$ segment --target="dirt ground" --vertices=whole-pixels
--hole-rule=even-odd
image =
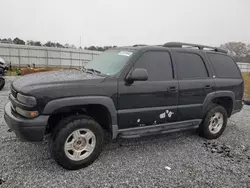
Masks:
[[[245,97],[250,99],[250,73],[242,73],[244,79],[244,83],[245,89],[244,87],[245,93]]]
[[[23,75],[27,74],[40,72],[51,71],[57,70],[68,69],[72,69],[74,68],[69,68],[53,67],[42,67],[32,68],[24,67],[20,67],[21,73],[21,75]],[[17,76],[15,69],[19,67],[14,67],[13,66],[12,71],[8,71],[6,74],[6,76]]]

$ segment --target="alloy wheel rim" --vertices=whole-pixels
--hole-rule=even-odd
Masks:
[[[74,161],[78,161],[86,159],[94,150],[96,145],[96,139],[95,135],[91,130],[87,129],[78,129],[74,131],[67,137],[67,138],[64,145],[64,151],[67,157],[70,159]]]
[[[219,112],[217,112],[213,114],[210,119],[209,126],[209,130],[212,134],[216,134],[222,129],[224,121],[223,114]]]

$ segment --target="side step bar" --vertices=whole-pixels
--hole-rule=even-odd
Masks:
[[[202,120],[200,119],[194,119],[196,120],[191,120],[178,122],[162,124],[146,126],[142,127],[137,127],[133,128],[123,129],[118,130],[118,133],[119,137],[124,138],[133,138],[151,135],[157,134],[161,134],[173,132],[177,132],[179,131],[193,129],[198,128]]]

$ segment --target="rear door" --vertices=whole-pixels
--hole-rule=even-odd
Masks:
[[[118,81],[118,124],[120,129],[125,128],[129,128],[141,126],[146,126],[154,124],[159,124],[176,121],[177,113],[178,85],[177,80],[173,76],[173,68],[170,53],[166,51],[147,51],[142,54],[134,64],[130,71],[136,68],[143,68],[147,70],[148,74],[148,81],[136,81],[130,85],[126,84],[126,82],[123,78]]]
[[[210,74],[209,76],[208,66],[205,62],[202,54],[197,51],[175,51],[175,60],[177,68],[177,73],[179,85],[178,113],[178,120],[181,121],[195,119],[202,119],[202,110],[203,103],[207,94],[211,93],[214,89],[214,83]]]

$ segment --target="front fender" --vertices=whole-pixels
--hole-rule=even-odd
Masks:
[[[53,100],[49,102],[48,102],[43,111],[42,114],[46,115],[50,115],[51,114],[56,110],[64,107],[68,107],[73,106],[82,105],[99,104],[105,106],[108,110],[111,116],[112,124],[113,138],[117,128],[117,112],[113,101],[111,98],[104,96],[86,96],[84,97],[71,97]]]

